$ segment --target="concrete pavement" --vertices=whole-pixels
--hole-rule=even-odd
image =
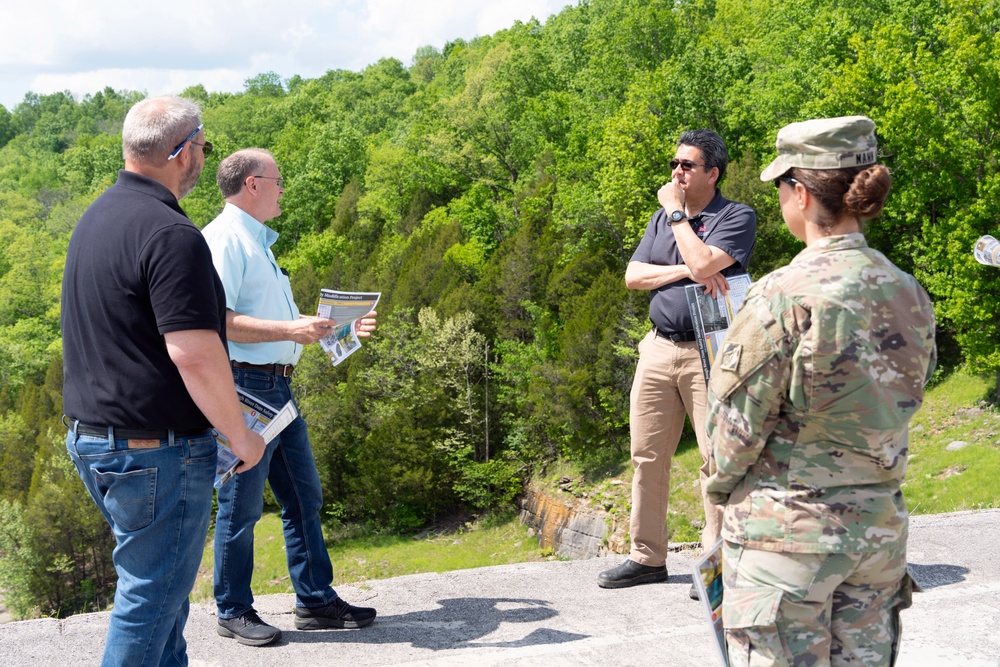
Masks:
[[[358,630],[300,632],[294,629],[291,594],[262,596],[256,606],[264,619],[282,629],[285,636],[273,646],[253,648],[217,636],[214,606],[193,605],[185,634],[192,666],[403,665],[631,665],[649,662],[678,667],[710,667],[717,664],[701,604],[688,600],[692,554],[671,554],[668,582],[618,590],[599,589],[596,574],[622,561],[622,556],[577,561],[519,564],[436,574],[422,574],[368,582],[362,587],[338,586],[339,594],[352,603],[377,607],[380,616],[371,627]],[[899,667],[1000,667],[1000,538],[1000,510],[912,517],[909,557],[913,574],[925,591],[916,595],[913,607],[903,613],[904,639]],[[109,614],[105,612],[60,619],[45,619],[0,625],[0,666],[55,665],[66,667],[99,664]]]

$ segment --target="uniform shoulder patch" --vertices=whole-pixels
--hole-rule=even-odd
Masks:
[[[742,350],[742,345],[732,342],[725,342],[723,348],[720,360],[719,369],[736,373],[739,367],[739,362]]]

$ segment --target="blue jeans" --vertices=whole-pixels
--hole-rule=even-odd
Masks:
[[[205,544],[211,510],[217,445],[212,431],[195,437],[169,438],[159,441],[138,441],[78,434],[72,430],[67,434],[66,447],[87,489],[111,527],[117,543],[113,556],[118,582],[101,665],[153,666],[188,665],[183,631],[188,615],[188,595],[195,581]],[[142,448],[128,448],[130,444],[144,443]]]
[[[267,480],[281,508],[287,563],[298,606],[317,607],[327,605],[338,597],[332,586],[332,566],[322,533],[320,515],[322,491],[304,420],[299,416],[269,444],[261,461],[253,469],[237,475],[219,489],[215,539],[214,591],[220,620],[235,618],[252,608],[254,599],[251,590],[254,556],[254,526],[262,515],[264,486]],[[233,369],[234,380],[238,386],[278,409],[293,398],[289,379],[263,371],[251,369]]]

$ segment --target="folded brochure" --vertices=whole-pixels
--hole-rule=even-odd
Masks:
[[[705,291],[705,286],[701,284],[693,284],[685,287],[685,292],[691,314],[694,333],[702,363],[705,380],[708,381],[712,365],[723,348],[724,340],[729,327],[741,307],[747,290],[752,282],[747,273],[726,277],[730,289],[725,295],[718,293],[716,297],[710,297]]]
[[[376,309],[381,293],[345,292],[322,288],[316,316],[335,320],[337,325],[330,334],[319,340],[320,345],[335,367],[360,347],[360,342],[355,333],[354,322]]]
[[[717,657],[723,667],[728,667],[728,661],[725,634],[722,616],[722,606],[724,593],[722,555],[722,542],[721,537],[712,547],[695,561],[692,574],[693,580],[708,621],[712,629],[713,643]]]
[[[260,434],[267,444],[298,416],[298,412],[293,402],[289,401],[279,410],[242,389],[236,387],[245,422],[248,428]],[[214,487],[219,488],[236,474],[236,469],[241,462],[229,447],[228,441],[221,433],[217,433],[217,449],[218,455]]]

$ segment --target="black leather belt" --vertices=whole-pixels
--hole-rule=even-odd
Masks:
[[[158,430],[110,427],[113,432],[113,438],[120,439],[165,440],[169,439],[169,432],[165,430]],[[73,429],[73,421],[69,420],[69,425],[77,434],[101,437],[108,437],[109,427],[77,422]],[[206,433],[209,429],[202,429],[193,431],[174,431],[174,438],[192,437]]]
[[[697,340],[694,331],[676,332],[667,332],[656,328],[656,336],[668,339],[674,342],[689,342]]]
[[[232,361],[231,366],[235,369],[241,369],[258,370],[270,373],[287,378],[292,376],[294,368],[292,364],[270,364],[260,365],[243,362]]]

